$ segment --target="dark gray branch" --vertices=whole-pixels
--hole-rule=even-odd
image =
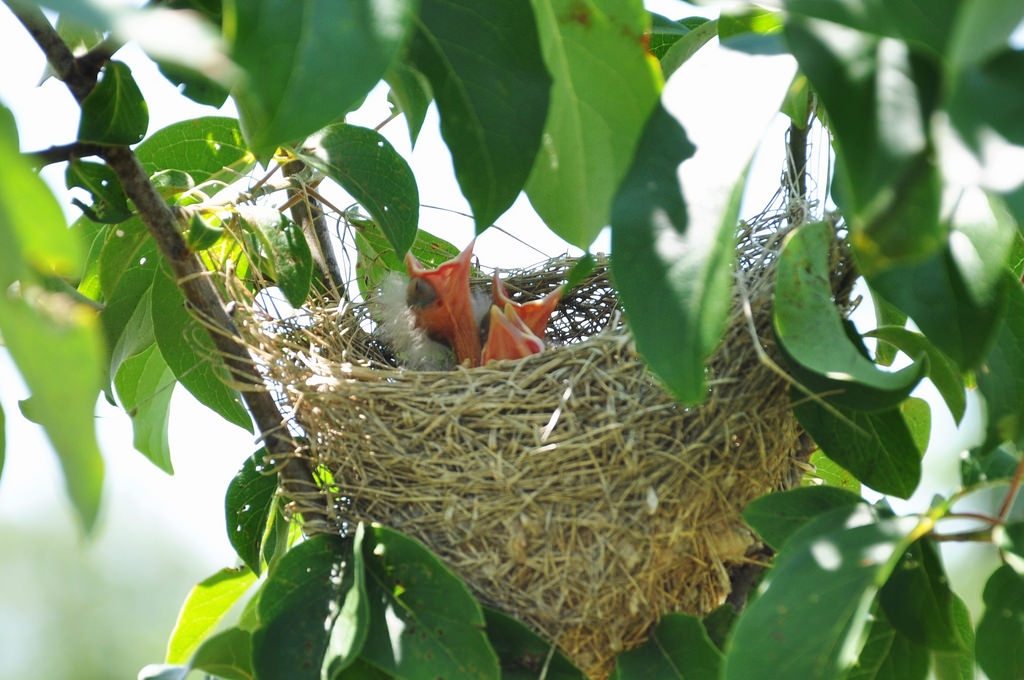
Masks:
[[[100,156],[108,147],[96,144],[75,142],[70,144],[55,146],[39,151],[26,154],[36,169],[52,164],[90,156]]]

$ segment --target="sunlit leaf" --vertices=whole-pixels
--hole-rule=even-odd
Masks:
[[[195,183],[205,185],[204,191],[210,196],[222,187],[209,182],[234,182],[254,165],[255,159],[244,142],[237,119],[211,116],[192,119],[172,124],[155,132],[142,142],[134,151],[150,176],[171,169],[187,173]]]
[[[660,60],[671,47],[682,38],[709,21],[707,18],[698,16],[675,20],[670,19],[657,13],[650,12],[651,22],[649,45],[649,50],[654,57]]]
[[[200,402],[212,409],[228,421],[252,432],[252,422],[237,390],[229,387],[227,370],[222,364],[207,330],[188,310],[183,296],[170,273],[162,266],[154,276],[152,294],[152,317],[155,336],[162,356],[177,378]]]
[[[688,680],[718,680],[723,655],[711,642],[699,618],[683,614],[668,614],[663,616],[647,641],[643,646],[619,655],[610,680],[641,680],[649,678]]]
[[[252,210],[240,211],[240,216],[248,231],[257,237],[267,261],[269,273],[289,303],[296,308],[301,307],[308,296],[311,287],[313,266],[311,251],[302,231],[294,222],[272,209],[260,210]]]
[[[718,34],[718,20],[709,20],[694,27],[689,33],[673,43],[659,59],[666,79],[670,76],[702,47]]]
[[[567,241],[585,250],[609,222],[615,191],[632,164],[636,146],[661,90],[662,80],[657,64],[646,51],[642,36],[648,29],[648,17],[639,4],[608,0],[581,3],[574,0],[533,0],[545,62],[553,77],[550,109],[544,129],[543,141],[525,188],[532,205],[548,227]]]
[[[1024,677],[1024,577],[1014,571],[1012,567],[1005,565],[995,571],[987,581],[983,595],[985,610],[977,626],[975,645],[978,664],[990,680],[1014,680]]]
[[[120,365],[114,378],[114,384],[121,404],[132,420],[133,432],[133,446],[158,467],[169,474],[173,474],[168,437],[169,407],[176,379],[155,345],[151,344],[148,348],[139,353],[124,360]],[[142,318],[148,316],[149,309],[148,304],[139,306]]]
[[[777,550],[781,549],[788,538],[811,520],[826,512],[837,508],[850,506],[864,502],[860,496],[838,488],[827,486],[804,487],[768,494],[751,501],[743,511],[743,518],[758,534],[764,541]]]
[[[815,467],[814,473],[807,473],[804,478],[803,484],[809,486],[823,484],[842,489],[860,495],[862,490],[861,484],[857,478],[837,463],[828,458],[819,448],[810,456],[809,463]]]
[[[251,659],[252,651],[252,636],[250,632],[237,627],[232,627],[220,632],[205,640],[199,647],[189,664],[191,668],[201,670],[223,680],[253,680]]]
[[[420,543],[393,530],[378,526],[367,529],[363,550],[367,573],[367,590],[370,607],[370,629],[362,654],[363,658],[387,672],[409,680],[432,680],[439,677],[497,680],[500,676],[498,658],[485,636],[485,622],[481,608],[463,583]]]
[[[417,30],[409,48],[412,64],[428,78],[440,113],[442,135],[451,153],[458,182],[472,209],[477,233],[483,231],[513,203],[526,181],[537,154],[548,109],[551,80],[543,60],[534,13],[521,0],[493,0],[483,3],[472,0],[422,0]]]
[[[831,243],[830,227],[824,222],[805,225],[789,235],[779,259],[774,309],[775,332],[794,369],[802,369],[795,376],[804,386],[822,395],[828,402],[860,409],[882,409],[894,406],[904,399],[917,383],[926,368],[925,362],[918,362],[897,372],[881,371],[850,341],[832,297],[828,266]],[[856,474],[843,460],[837,460]]]
[[[261,449],[245,460],[242,467],[229,484],[225,499],[225,515],[228,538],[240,558],[257,576],[261,571],[260,558],[262,542],[272,507],[278,483],[278,473],[262,470],[262,460],[266,453],[265,449]]]
[[[359,103],[382,77],[401,46],[414,18],[416,3],[412,0],[373,0],[365,2],[336,2],[320,0],[232,0],[224,4],[224,24],[232,58],[243,70],[242,82],[233,91],[248,144],[262,159],[280,145],[297,141],[341,117]]]
[[[415,239],[419,218],[419,196],[415,178],[408,164],[380,134],[373,130],[356,126],[342,124],[332,126],[311,140],[312,150],[304,149],[298,152],[298,156],[323,172],[349,192],[372,217],[398,254],[403,256]]]
[[[183,664],[188,660],[206,637],[213,631],[217,624],[234,604],[243,596],[256,580],[256,575],[246,567],[222,569],[199,583],[191,590],[183,604],[168,644],[166,662],[170,664]]]
[[[142,140],[148,128],[149,120],[148,107],[126,64],[116,61],[108,61],[104,68],[99,82],[81,105],[82,112],[78,133],[78,141],[100,144],[121,145],[132,145]]]
[[[807,523],[787,540],[761,585],[758,596],[749,604],[737,623],[725,660],[724,680],[750,680],[786,678],[813,680],[841,677],[853,666],[866,638],[869,611],[877,590],[889,575],[908,535],[914,530],[918,520],[912,517],[879,518],[867,504],[858,503],[829,510]]]

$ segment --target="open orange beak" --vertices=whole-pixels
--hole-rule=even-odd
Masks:
[[[507,303],[503,312],[495,304],[490,307],[489,331],[486,343],[482,351],[481,363],[486,364],[492,360],[517,359],[539,353],[544,350],[544,343],[526,324],[519,316],[512,303]]]
[[[422,328],[434,340],[448,344],[454,351],[457,362],[472,367],[480,365],[481,350],[479,331],[474,318],[469,291],[469,273],[474,242],[472,242],[458,256],[430,270],[424,268],[411,252],[406,254],[405,263],[411,280],[407,291],[406,302],[412,311],[418,327]]]
[[[518,317],[538,339],[543,339],[548,321],[561,296],[563,287],[558,287],[542,299],[521,303],[514,302],[510,297],[501,279],[495,273],[493,279],[493,296],[495,305],[502,309],[509,305],[514,309]]]

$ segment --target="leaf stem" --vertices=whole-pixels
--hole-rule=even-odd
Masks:
[[[1024,456],[1022,456],[1018,463],[1006,495],[1000,508],[998,515],[1000,523],[1004,523],[1009,513],[1022,481],[1022,475],[1024,475]]]

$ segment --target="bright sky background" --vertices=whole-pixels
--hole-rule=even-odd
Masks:
[[[130,419],[118,408],[99,400],[96,425],[107,469],[104,503],[94,540],[79,547],[84,560],[110,554],[128,571],[145,568],[146,542],[162,540],[190,555],[179,583],[167,583],[181,601],[191,584],[222,567],[235,564],[236,558],[225,537],[222,496],[230,479],[254,448],[253,437],[201,407],[180,387],[172,399],[171,448],[176,476],[167,476],[132,449]],[[5,352],[0,347],[0,402],[6,415],[7,461],[0,477],[0,526],[41,531],[51,540],[81,543],[56,461],[42,430],[21,418],[17,400],[29,396]],[[74,141],[79,111],[64,86],[52,79],[36,87],[45,65],[41,54],[4,5],[0,5],[0,63],[8,65],[0,73],[0,100],[15,112],[24,151]],[[706,150],[741,135],[747,102],[757,101],[756,83],[731,69],[729,56],[709,47],[698,53],[693,66],[669,82],[665,98],[669,110],[682,119],[692,139],[707,135]],[[436,114],[432,108],[415,149],[411,150],[404,120],[394,120],[381,131],[414,168],[423,204],[469,212],[455,182],[448,153],[440,139]],[[150,133],[176,121],[215,112],[181,97],[147,59],[129,45],[116,56],[129,64],[150,106]],[[770,126],[757,159],[742,216],[752,216],[772,198],[782,169],[786,120],[779,118]],[[549,256],[565,252],[567,246],[543,227],[524,197],[497,223]],[[479,238],[476,252],[484,264],[511,267],[535,263],[543,256],[492,229]],[[7,643],[18,630],[24,638],[31,625],[4,625],[4,621],[26,621],[27,612],[4,610],[15,587],[0,570],[0,678],[21,668]],[[421,211],[421,225],[462,247],[473,237],[472,221],[447,212],[426,208]],[[956,434],[944,405],[933,409],[933,440],[960,450],[966,441]],[[350,122],[372,127],[386,118],[385,90],[379,87]],[[645,2],[650,9],[675,19],[707,12],[676,1]],[[824,183],[828,152],[820,136],[813,157],[815,178]],[[48,168],[43,175],[60,197],[65,197],[62,166]],[[955,460],[946,455],[951,464],[937,473],[947,488],[956,473]],[[770,83],[770,71],[788,73],[784,57],[756,80]],[[925,509],[930,492],[925,488],[912,501],[912,509]],[[592,249],[596,252],[609,250],[606,233]],[[77,218],[77,211],[63,198],[68,215]],[[731,158],[727,147],[718,147],[719,158]],[[723,98],[717,107],[708,100],[715,92]],[[162,631],[169,634],[173,613]],[[229,103],[223,115],[234,115]]]

